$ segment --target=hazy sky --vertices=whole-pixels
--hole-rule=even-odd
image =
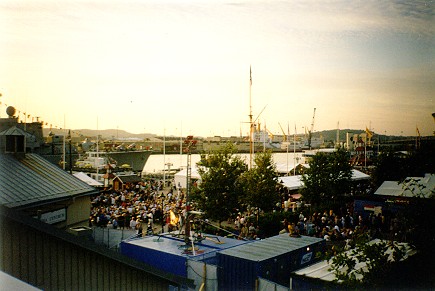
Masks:
[[[247,134],[249,129],[250,65],[252,69],[252,115],[273,133],[281,134],[279,123],[293,135],[295,127],[300,134],[311,124],[314,108],[316,112],[314,130],[342,128],[364,129],[370,126],[377,133],[416,135],[416,126],[423,135],[431,135],[435,128],[435,124],[431,115],[435,110],[435,3],[431,1],[249,1],[233,0],[181,1],[111,0],[99,1],[43,0],[37,1],[1,0],[0,5],[0,67],[1,117],[5,117],[5,104],[14,106],[21,112],[40,117],[54,127],[102,129],[123,129],[136,133],[148,132],[157,134],[206,136]]]

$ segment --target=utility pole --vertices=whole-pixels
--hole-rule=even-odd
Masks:
[[[185,146],[185,151],[187,155],[186,181],[186,206],[185,227],[185,239],[186,245],[189,241],[190,237],[190,212],[191,208],[190,203],[191,181],[191,148],[195,146],[197,142],[197,140],[193,140],[193,136],[187,136],[187,137],[184,141]]]

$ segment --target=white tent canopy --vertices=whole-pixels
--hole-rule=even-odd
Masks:
[[[281,183],[287,188],[290,190],[297,190],[303,188],[303,184],[304,185],[301,179],[301,175],[297,175],[295,176],[289,176],[279,177],[278,180]]]
[[[404,182],[400,183],[397,181],[386,181],[376,190],[374,194],[378,195],[395,196],[412,197],[418,195],[427,198],[431,195],[432,192],[435,188],[435,174],[427,174],[423,177],[408,177]],[[421,188],[420,190],[419,185]]]
[[[186,188],[187,178],[187,169],[183,169],[174,175],[174,181],[176,186],[181,185],[181,188]],[[191,170],[191,179],[198,180],[202,179],[201,178],[196,167],[192,167]]]
[[[370,179],[370,176],[360,171],[353,169],[352,172],[352,181],[366,180]]]
[[[103,185],[102,183],[95,180],[90,177],[84,173],[82,172],[77,172],[79,173],[75,173],[72,175],[84,182],[91,186],[98,187]]]
[[[276,167],[277,172],[282,174],[291,173],[294,171],[294,168],[299,166],[300,165],[306,168],[309,168],[309,164],[303,163],[299,163],[295,165],[293,163],[290,165],[288,165],[284,163],[278,163],[277,162]]]
[[[301,179],[301,175],[297,175],[295,176],[287,176],[279,177],[278,180],[280,182],[286,187],[290,190],[296,190],[300,189],[304,187],[304,185]],[[352,181],[357,181],[370,179],[370,176],[360,171],[353,169],[352,172]]]
[[[303,183],[301,179],[301,175],[297,175],[295,176],[286,176],[278,177],[278,182],[281,183],[290,190],[297,190],[303,188]],[[187,170],[183,169],[174,175],[174,179],[176,186],[181,185],[181,188],[186,188]],[[354,169],[352,171],[352,180],[354,181],[365,180],[370,178],[370,176],[364,173]],[[200,181],[201,178],[198,172],[197,167],[191,167],[191,177],[192,179]]]

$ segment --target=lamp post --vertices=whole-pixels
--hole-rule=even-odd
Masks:
[[[184,141],[185,146],[186,144],[185,151],[187,154],[187,159],[186,180],[186,213],[185,222],[186,220],[185,229],[185,240],[187,243],[190,237],[190,220],[189,216],[190,212],[190,202],[189,198],[190,194],[190,190],[191,170],[191,147],[194,147],[198,141],[193,139],[193,136],[188,136]]]
[[[69,130],[68,134],[67,139],[69,142],[69,169],[71,175],[72,173],[72,144],[71,146],[72,140],[71,131]]]
[[[164,210],[164,204],[165,196],[163,192],[162,192],[160,196],[160,197],[162,201],[162,235],[164,232],[165,219]]]
[[[169,179],[170,177],[170,170],[172,165],[173,167],[173,164],[169,162],[164,164],[166,165],[165,166],[169,167],[168,168],[168,173],[167,171],[168,175],[167,175]],[[166,170],[167,169],[164,169],[164,173]],[[166,187],[166,185],[163,186]]]

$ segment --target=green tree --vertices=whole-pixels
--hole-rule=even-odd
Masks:
[[[403,258],[405,253],[405,247],[395,242],[379,241],[373,241],[369,242],[367,236],[361,235],[355,238],[355,247],[349,250],[344,251],[342,250],[332,257],[330,270],[334,272],[337,281],[347,287],[352,288],[367,286],[374,287],[383,285],[384,278],[391,273],[393,266]]]
[[[375,189],[379,187],[384,181],[401,181],[407,177],[414,176],[423,176],[427,173],[433,173],[435,168],[435,143],[424,143],[417,149],[410,151],[405,154],[403,152],[385,151],[379,154],[374,161],[374,169],[371,174],[372,182]]]
[[[214,152],[202,156],[198,164],[199,168],[198,170],[201,177],[201,182],[193,192],[191,198],[198,208],[204,211],[206,216],[210,219],[216,220],[220,223],[230,217],[239,206],[239,195],[242,190],[239,186],[238,179],[247,169],[247,165],[237,153],[235,146],[231,144],[227,144]]]
[[[254,161],[255,165],[250,169],[244,173],[239,181],[240,187],[244,189],[241,201],[244,205],[248,205],[252,207],[259,208],[265,212],[272,211],[276,204],[276,203],[280,203],[280,196],[276,189],[277,183],[276,164],[273,162],[272,153],[268,151],[266,152],[260,152],[255,154]]]
[[[392,151],[386,151],[381,153],[375,158],[374,163],[374,169],[371,174],[373,186],[374,189],[376,189],[385,181],[398,181],[404,179],[408,175],[409,171],[409,162],[407,157],[402,157]]]
[[[399,216],[399,223],[406,231],[406,241],[412,245],[417,251],[418,265],[410,267],[413,269],[409,273],[414,274],[413,278],[420,278],[417,283],[419,284],[427,284],[431,286],[435,286],[435,278],[431,275],[435,273],[435,265],[434,261],[435,255],[435,219],[432,218],[435,211],[435,188],[432,183],[426,185],[422,182],[423,178],[406,178],[402,183],[404,190],[411,192],[413,197],[409,199],[409,203],[401,212]],[[428,288],[424,285],[420,288]]]
[[[322,205],[326,205],[330,206],[335,204],[348,193],[350,192],[352,172],[352,168],[350,164],[347,152],[343,149],[339,149],[333,153],[329,154],[318,152],[309,163],[309,167],[302,176],[302,180],[304,184],[304,188],[302,189],[302,193],[304,200],[316,206]]]

